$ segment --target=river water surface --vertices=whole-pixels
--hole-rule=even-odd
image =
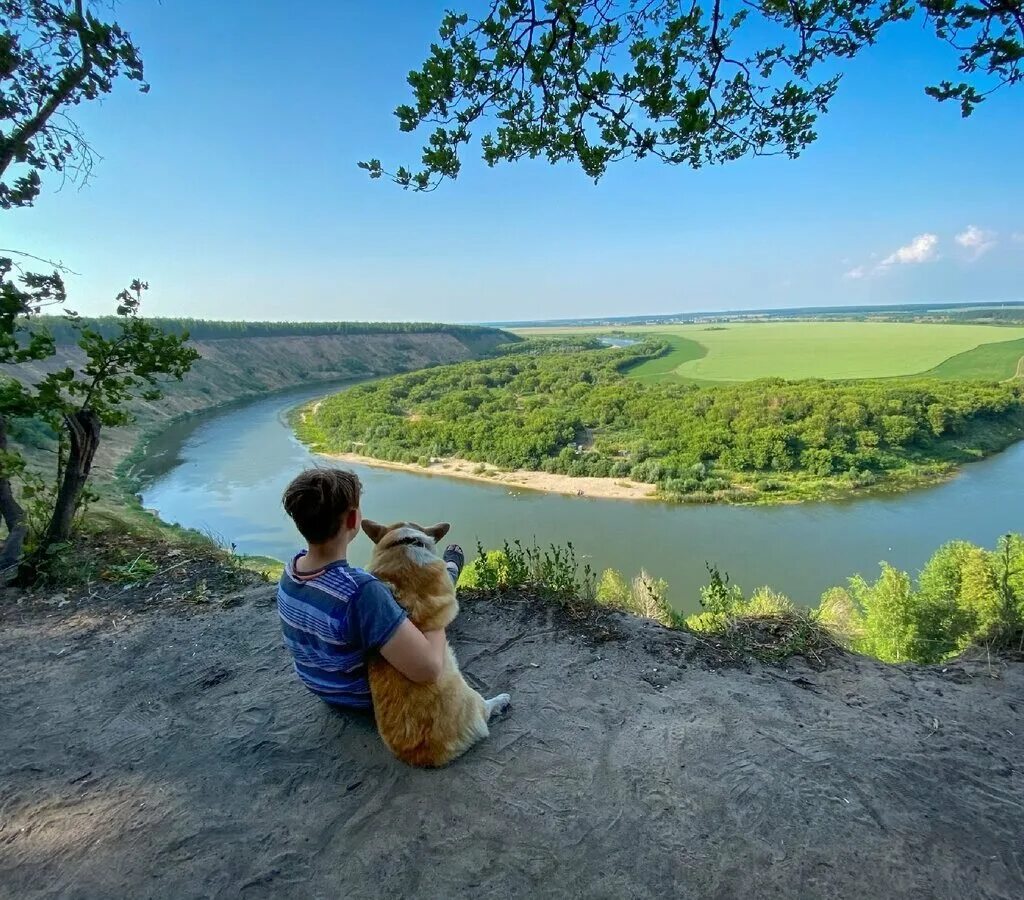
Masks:
[[[967,466],[959,477],[943,485],[899,495],[851,501],[766,507],[694,506],[549,495],[432,475],[354,466],[364,485],[363,509],[366,516],[383,521],[410,519],[424,524],[442,520],[453,522],[451,539],[462,543],[470,557],[478,539],[489,548],[515,538],[543,543],[572,541],[579,555],[597,568],[612,566],[631,576],[642,567],[668,582],[672,605],[689,612],[699,608],[698,588],[706,582],[705,561],[715,563],[747,591],[766,583],[803,604],[814,605],[822,591],[856,573],[875,576],[880,559],[915,573],[941,543],[956,538],[991,546],[1002,533],[1024,530],[1024,445],[1023,441],[991,459]],[[331,460],[311,454],[291,433],[286,413],[298,404],[338,389],[320,384],[197,416],[173,425],[152,441],[142,470],[144,503],[166,520],[213,533],[242,552],[288,559],[302,544],[280,505],[281,492],[292,476],[306,466]],[[365,564],[370,542],[362,536],[353,547],[351,562]]]

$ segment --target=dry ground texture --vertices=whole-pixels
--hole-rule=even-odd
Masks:
[[[465,599],[452,638],[470,680],[487,694],[509,689],[515,708],[471,754],[444,771],[407,769],[389,756],[368,720],[333,713],[299,688],[281,645],[270,585],[243,587],[224,603],[142,602],[132,591],[63,605],[5,599],[0,625],[0,893],[4,898],[473,897],[1015,898],[1024,895],[1024,665],[981,660],[932,669],[891,667],[839,654],[822,670],[795,661],[783,669],[720,666],[694,638],[619,615],[573,622],[554,604],[522,597]]]

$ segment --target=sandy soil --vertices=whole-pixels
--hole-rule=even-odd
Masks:
[[[653,497],[656,489],[654,485],[620,479],[593,477],[574,477],[566,475],[518,469],[507,471],[492,466],[458,458],[442,458],[432,461],[428,466],[385,461],[352,453],[326,453],[316,451],[321,455],[351,463],[423,474],[439,475],[494,484],[505,484],[512,487],[553,493],[611,499],[648,499]],[[479,472],[482,466],[486,474]]]
[[[248,588],[232,609],[186,606],[135,612],[110,605],[87,615],[70,606],[0,610],[0,893],[4,898],[473,897],[1015,898],[1024,897],[1024,665],[977,662],[940,669],[896,668],[840,656],[823,672],[798,664],[786,669],[712,669],[695,639],[617,615],[588,626],[571,625],[560,611],[539,601],[467,599],[452,634],[469,679],[486,693],[511,690],[515,707],[486,741],[443,772],[412,771],[390,757],[367,720],[334,713],[300,689],[281,646],[269,587]]]

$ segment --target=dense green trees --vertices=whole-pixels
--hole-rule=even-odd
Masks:
[[[224,321],[184,318],[148,318],[151,324],[169,333],[188,333],[193,340],[215,340],[237,338],[294,336],[445,333],[462,340],[492,339],[511,343],[519,339],[508,332],[482,326],[402,322],[280,322]],[[61,317],[39,317],[39,324],[47,328],[57,343],[73,342],[77,337],[74,328]],[[89,326],[98,333],[108,337],[116,333],[120,323],[115,315],[85,319]]]
[[[1024,407],[1021,388],[1006,384],[888,381],[837,382],[768,380],[731,385],[646,384],[624,377],[623,370],[664,351],[664,344],[648,343],[620,349],[594,349],[593,342],[524,342],[498,358],[431,369],[352,388],[322,403],[302,428],[304,436],[328,450],[357,452],[394,461],[414,462],[424,456],[453,456],[497,465],[585,476],[628,478],[658,485],[666,495],[698,499],[750,499],[763,495],[793,496],[799,485],[830,484],[851,490],[919,472],[934,474],[948,463],[971,459],[1024,433]]]

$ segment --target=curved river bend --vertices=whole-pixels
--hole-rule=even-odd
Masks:
[[[991,546],[1001,533],[1024,530],[1024,441],[1001,454],[965,468],[959,477],[945,484],[900,495],[844,502],[765,507],[691,506],[548,495],[438,476],[353,466],[364,483],[364,514],[378,520],[452,521],[452,539],[462,543],[470,557],[478,539],[489,548],[515,538],[542,544],[572,541],[579,555],[597,568],[612,566],[631,576],[642,567],[668,582],[672,605],[689,612],[699,608],[698,587],[706,582],[705,560],[716,564],[747,591],[766,583],[803,604],[814,605],[823,590],[858,572],[873,578],[881,559],[915,573],[941,543],[956,538]],[[303,467],[330,460],[312,454],[295,438],[286,422],[289,409],[339,387],[319,385],[192,417],[173,426],[152,441],[142,470],[144,503],[169,521],[212,533],[244,552],[288,559],[301,542],[280,506],[284,485]],[[365,564],[370,551],[365,536],[353,547],[352,563]]]

